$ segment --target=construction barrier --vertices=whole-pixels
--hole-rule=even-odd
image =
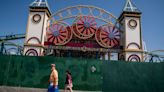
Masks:
[[[103,87],[101,87],[102,83],[101,69],[102,61],[93,60],[89,59],[76,58],[76,59],[71,58],[51,57],[35,57],[15,56],[0,56],[0,85],[5,86],[3,85],[11,86],[22,87],[41,88],[46,88],[48,87],[48,83],[50,72],[51,74],[51,69],[50,65],[53,63],[55,63],[58,71],[59,77],[59,87],[60,89],[64,89],[65,78],[66,76],[65,72],[68,68],[72,74],[73,83],[74,89],[87,90],[99,90]]]
[[[164,63],[155,63],[137,62],[103,62],[103,92],[164,92]]]
[[[71,71],[73,80],[73,89],[78,90],[96,91],[111,92],[163,92],[164,90],[164,63],[154,63],[136,62],[114,61],[103,61],[91,59],[78,58],[74,58],[68,57],[70,58],[46,56],[47,57],[37,57],[17,56],[6,56],[0,55],[0,86],[24,87],[35,88],[47,88],[48,86],[48,81],[51,70],[50,64],[55,63],[59,74],[59,87],[60,89],[64,89],[65,77],[65,72],[68,68]]]

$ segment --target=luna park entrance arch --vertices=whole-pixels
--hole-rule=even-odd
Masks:
[[[119,53],[121,52],[120,39],[121,31],[119,28],[119,22],[118,22],[116,17],[111,14],[103,9],[93,6],[81,5],[77,5],[79,6],[74,6],[65,8],[60,10],[53,14],[52,15],[48,20],[46,35],[45,48],[45,54],[49,55],[53,55],[63,57],[78,57],[107,59],[109,60],[115,53],[114,57],[118,59]]]

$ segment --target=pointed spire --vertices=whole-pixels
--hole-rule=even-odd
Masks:
[[[45,7],[49,8],[47,1],[48,0],[36,0],[30,4],[30,7]]]
[[[51,14],[52,14],[48,4],[47,1],[48,0],[34,0],[34,2],[32,2],[29,6],[29,7],[31,10],[36,9],[44,9],[42,10],[46,9],[49,16],[51,16]]]
[[[131,0],[127,0],[125,5],[123,11],[128,12],[140,12],[140,10],[134,5],[136,4],[133,4]]]

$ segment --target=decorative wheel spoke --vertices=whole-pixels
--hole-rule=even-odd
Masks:
[[[75,35],[81,39],[87,39],[93,36],[96,30],[97,23],[96,23],[94,18],[90,16],[82,16],[75,21],[75,25],[73,26],[74,32]]]
[[[111,48],[119,45],[120,34],[117,28],[113,26],[109,25],[108,26],[104,26],[99,28],[96,32],[96,36],[95,34],[96,40],[102,47]]]
[[[48,40],[52,42],[54,38],[52,35]]]
[[[57,38],[54,38],[53,41],[54,44],[58,43],[57,42]]]
[[[70,27],[68,25],[66,28],[65,23],[60,22],[62,23],[59,22],[59,23],[54,22],[51,26],[50,25],[47,31],[47,39],[49,43],[56,45],[63,45],[70,41],[70,40],[72,37],[72,31]]]

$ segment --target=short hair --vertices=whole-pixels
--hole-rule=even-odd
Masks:
[[[66,70],[66,74],[67,73],[71,75],[70,71],[68,70]]]
[[[56,65],[55,64],[51,64],[51,67],[55,67]]]

